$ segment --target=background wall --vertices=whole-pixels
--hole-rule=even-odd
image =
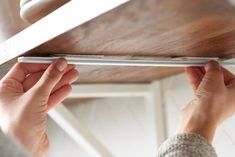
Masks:
[[[75,104],[68,107],[76,115],[80,122],[95,134],[109,149],[117,157],[153,157],[156,150],[152,150],[149,146],[152,139],[148,135],[148,125],[146,117],[146,113],[144,104],[144,100],[140,98],[134,99],[128,98],[130,99],[95,99],[90,101],[86,101],[78,105]],[[184,74],[182,74],[163,80],[163,86],[167,123],[168,136],[174,135],[177,127],[178,115],[181,108],[189,102],[193,95],[191,88],[187,82]],[[51,141],[51,148],[49,153],[49,157],[62,157],[66,156],[73,157],[77,156],[84,157],[88,157],[90,156],[77,145],[51,120],[49,120],[49,128],[48,126],[49,137]],[[215,147],[220,157],[235,156],[235,118],[231,118],[222,125],[218,130],[213,144]]]
[[[115,156],[120,157],[149,157],[153,155],[157,150],[151,150],[151,147],[147,146],[151,144],[151,138],[148,133],[147,118],[145,110],[144,99],[142,98],[125,98],[121,99],[111,98],[109,99],[97,99],[93,100],[77,105],[71,105],[68,107],[83,125],[89,129]],[[49,157],[66,157],[64,156],[75,157],[79,156],[82,157],[88,157],[89,155],[85,152],[68,137],[53,121],[49,119],[48,131],[51,144],[50,152],[49,153]]]

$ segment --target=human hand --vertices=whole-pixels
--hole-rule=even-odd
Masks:
[[[179,124],[178,133],[194,133],[199,134],[206,138],[210,144],[213,139],[217,126],[225,120],[230,117],[235,113],[235,95],[234,97],[235,89],[235,75],[223,68],[215,61],[211,61],[204,67],[206,68],[194,67],[186,68],[186,73],[189,80],[194,90],[195,95],[192,101],[181,111],[179,120]]]
[[[47,136],[46,131],[46,122],[47,112],[57,104],[64,100],[65,97],[70,93],[71,89],[71,83],[75,81],[78,77],[78,73],[74,65],[67,65],[67,61],[64,59],[59,59],[50,65],[46,64],[33,64],[17,63],[12,69],[0,82],[0,126],[3,132],[15,139],[29,152],[31,156],[38,157],[45,156],[48,150],[49,145]]]

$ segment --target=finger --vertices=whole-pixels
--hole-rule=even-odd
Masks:
[[[201,82],[202,79],[204,75],[201,69],[202,68],[196,67],[189,67],[185,69],[187,76],[187,78],[191,84],[192,87],[194,91],[196,91]]]
[[[67,66],[67,61],[65,59],[61,58],[53,62],[44,73],[40,79],[30,90],[32,90],[36,91],[35,94],[42,94],[42,92],[44,96],[47,95],[49,96],[51,93],[53,89],[60,80],[64,74],[65,70],[66,69],[68,65]]]
[[[25,92],[32,88],[39,80],[41,78],[45,71],[41,71],[41,72],[34,73],[29,75],[25,80],[23,83],[23,87]],[[75,67],[75,65],[70,65],[66,68],[65,73],[66,73],[72,69],[76,68]]]
[[[78,71],[75,69],[73,69],[71,70],[65,74],[64,75],[60,81],[55,87],[52,91],[52,93],[57,90],[63,86],[67,84],[71,84],[78,79],[79,75]]]
[[[222,73],[221,68],[221,67],[218,62],[215,61],[211,61],[207,63],[205,67],[205,70],[206,74],[204,75],[207,75],[211,73],[212,74],[219,76],[221,76],[221,71]]]
[[[22,83],[25,79],[28,74],[32,73],[36,73],[42,71],[43,71],[49,67],[49,64],[37,64],[21,63],[17,63],[4,78],[5,79],[13,79],[17,81]]]
[[[235,75],[233,74],[228,70],[222,67],[221,68],[223,73],[225,85],[228,85],[231,81],[235,79]]]
[[[48,111],[54,107],[56,107],[54,106],[62,102],[70,93],[72,89],[71,85],[66,85],[56,90],[49,98],[47,110]]]
[[[206,91],[215,92],[219,89],[221,90],[224,85],[225,88],[224,81],[222,71],[220,66],[218,62],[214,61],[210,61],[205,67],[206,74],[205,74],[201,83],[199,87],[201,89]]]

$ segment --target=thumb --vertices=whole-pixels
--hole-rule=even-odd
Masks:
[[[38,91],[44,95],[48,95],[48,98],[51,93],[53,89],[63,76],[64,72],[68,65],[66,60],[62,58],[53,62],[44,73],[40,79],[31,89],[34,90]]]
[[[199,86],[199,90],[208,93],[212,93],[218,91],[222,89],[224,85],[224,81],[222,71],[220,66],[218,62],[214,61],[210,61],[205,67],[205,72],[206,72],[204,76],[200,85]]]

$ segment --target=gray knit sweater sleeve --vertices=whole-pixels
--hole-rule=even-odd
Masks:
[[[199,135],[195,134],[180,134],[182,135],[177,135],[170,138],[161,145],[158,152],[157,157],[217,157],[216,153],[212,145],[208,144],[207,140]]]

